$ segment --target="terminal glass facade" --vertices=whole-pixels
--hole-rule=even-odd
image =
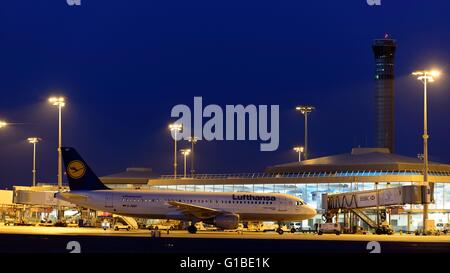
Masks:
[[[156,189],[197,191],[218,192],[249,192],[282,193],[292,195],[298,197],[310,205],[318,210],[318,215],[313,219],[307,220],[307,225],[312,226],[317,222],[322,221],[321,212],[322,194],[327,193],[339,193],[355,191],[379,189],[390,187],[396,187],[404,185],[411,185],[411,183],[398,182],[384,183],[359,183],[314,183],[302,184],[298,183],[286,184],[240,184],[222,185],[224,184],[186,185],[152,186]],[[437,223],[450,223],[450,183],[434,183],[434,203],[429,205],[430,213],[429,218],[434,220]],[[390,219],[391,223],[396,230],[407,230],[408,222],[408,212],[411,212],[410,217],[410,229],[413,230],[420,228],[422,222],[421,205],[405,205],[401,214],[391,214]]]

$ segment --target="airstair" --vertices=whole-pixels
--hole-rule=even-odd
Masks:
[[[137,222],[134,218],[130,217],[123,216],[119,215],[113,215],[114,218],[116,218],[120,219],[127,224],[133,229],[138,229],[139,227]]]
[[[360,209],[351,209],[351,213],[352,212],[356,215],[364,222],[370,227],[375,229],[376,228],[378,227],[378,224],[374,221],[366,214]]]

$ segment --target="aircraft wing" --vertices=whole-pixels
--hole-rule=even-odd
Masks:
[[[173,201],[169,201],[168,204],[169,204],[180,209],[184,214],[191,215],[199,219],[207,219],[224,213],[224,211],[220,211],[215,209],[194,205],[189,204],[181,202]]]

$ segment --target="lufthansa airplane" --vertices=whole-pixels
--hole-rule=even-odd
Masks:
[[[187,230],[191,233],[196,233],[195,222],[201,222],[213,225],[220,229],[237,229],[240,221],[274,221],[279,223],[306,220],[316,215],[316,210],[298,198],[287,194],[268,193],[232,192],[200,192],[155,190],[113,190],[105,186],[94,173],[74,148],[62,147],[62,154],[69,184],[70,191],[56,193],[55,197],[83,207],[125,216],[154,219],[170,219],[191,222]],[[282,229],[278,228],[277,232],[283,233]]]

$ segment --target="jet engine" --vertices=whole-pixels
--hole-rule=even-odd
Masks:
[[[208,224],[213,225],[220,229],[237,229],[239,225],[239,215],[230,213],[231,214],[222,214],[206,220],[202,222]]]

